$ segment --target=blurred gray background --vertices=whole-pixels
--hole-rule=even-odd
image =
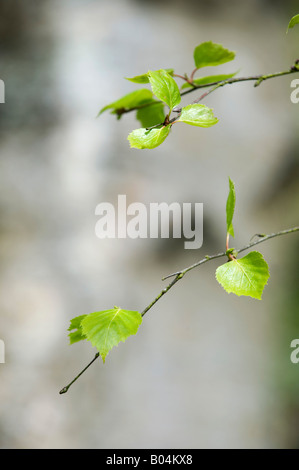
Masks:
[[[118,121],[108,113],[96,119],[99,109],[139,86],[122,79],[152,70],[173,67],[178,74],[193,70],[193,48],[209,39],[237,52],[236,60],[203,73],[236,72],[241,76],[287,70],[298,57],[299,28],[285,33],[289,19],[298,12],[298,2],[258,1],[177,1],[91,0],[13,1],[0,3],[0,77],[6,84],[6,103],[0,105],[0,238],[0,338],[6,342],[6,364],[0,364],[0,448],[283,448],[299,446],[299,366],[290,362],[290,341],[299,337],[298,304],[298,236],[294,234],[259,245],[269,265],[271,276],[262,301],[226,294],[214,279],[217,260],[191,272],[146,315],[138,334],[111,351],[104,365],[98,360],[64,396],[58,393],[92,358],[95,351],[89,343],[68,344],[67,330],[71,317],[116,306],[142,311],[164,286],[161,277],[225,248],[225,203],[228,191],[228,175],[235,181],[237,197],[234,247],[244,246],[255,233],[267,233],[298,225],[299,162],[298,105],[290,103],[291,77],[278,78],[255,88],[249,82],[219,89],[204,102],[213,109],[220,123],[209,129],[178,125],[163,145],[152,151],[130,149],[126,137],[131,130],[139,126],[132,113]],[[118,194],[126,194],[129,202],[204,202],[204,244],[200,250],[184,250],[182,240],[99,240],[95,235],[95,208],[101,201],[116,202]],[[195,92],[184,100],[185,105],[196,97]]]

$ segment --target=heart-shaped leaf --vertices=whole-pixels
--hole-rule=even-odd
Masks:
[[[130,335],[135,335],[142,321],[140,312],[124,310],[118,307],[112,308],[114,309],[90,313],[83,318],[81,325],[83,335],[97,348],[104,363],[108,353],[113,347],[118,345],[122,341],[124,342]]]
[[[171,125],[169,125],[164,127],[151,129],[142,128],[134,130],[129,134],[128,139],[132,148],[143,149],[152,149],[157,147],[162,144],[168,135],[170,131]]]
[[[194,61],[197,68],[208,66],[216,66],[225,63],[234,59],[235,57],[235,53],[226,49],[220,44],[213,43],[212,41],[208,41],[201,44],[196,47],[194,51]]]
[[[239,259],[234,259],[218,267],[216,271],[216,279],[228,293],[233,293],[239,296],[243,295],[246,296],[250,296],[256,299],[261,299],[262,293],[264,288],[267,283],[269,276],[268,266],[261,253],[254,251],[244,257]]]
[[[179,118],[176,122],[183,122],[190,125],[202,127],[209,127],[217,123],[218,119],[214,115],[212,110],[206,106],[202,104],[192,104],[182,108],[181,114]]]

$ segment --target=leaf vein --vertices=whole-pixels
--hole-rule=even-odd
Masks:
[[[113,321],[115,318],[119,313],[121,309],[119,307],[118,309],[113,317],[110,322],[107,328],[105,340],[104,347],[106,348],[107,341],[109,330]]]

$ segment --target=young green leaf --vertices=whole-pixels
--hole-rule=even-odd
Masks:
[[[132,148],[143,149],[152,149],[157,147],[162,144],[168,135],[170,131],[171,125],[170,125],[159,128],[150,129],[142,128],[134,130],[129,134],[128,139]]]
[[[153,95],[151,91],[147,89],[141,89],[132,92],[124,96],[118,100],[114,102],[107,105],[100,110],[98,116],[102,114],[105,110],[112,109],[111,114],[116,114],[120,117],[123,112],[131,110],[148,103],[155,102]]]
[[[226,209],[227,232],[227,233],[234,237],[234,230],[232,222],[235,208],[236,197],[234,184],[230,178],[229,179],[229,192],[227,200]]]
[[[190,125],[202,127],[209,127],[217,123],[218,119],[214,115],[212,110],[206,106],[202,104],[192,104],[182,108],[181,114],[179,118],[176,122],[183,122]]]
[[[196,86],[201,86],[226,80],[230,78],[233,78],[237,73],[236,71],[235,73],[229,74],[215,75],[198,78],[193,80],[193,84]],[[181,90],[192,87],[191,83],[186,82],[181,86]]]
[[[81,325],[81,321],[88,315],[82,315],[74,318],[70,321],[70,325],[68,329],[69,332],[70,330],[69,336],[70,340],[70,344],[86,339],[85,335],[83,335]],[[76,330],[77,331],[72,331],[72,330]]]
[[[164,108],[164,104],[161,102],[157,102],[157,103],[147,107],[137,110],[136,117],[140,122],[142,126],[142,127],[147,128],[164,122],[165,118]]]
[[[212,41],[208,41],[200,44],[195,48],[194,53],[194,57],[195,67],[199,68],[207,66],[216,66],[225,63],[234,59],[235,57],[235,53],[226,49],[220,44],[213,43]]]
[[[216,279],[228,293],[233,293],[239,296],[244,295],[260,300],[261,298],[264,287],[267,283],[269,276],[268,266],[261,253],[254,251],[240,259],[234,259],[218,267],[216,271]]]
[[[125,77],[126,79],[134,83],[144,84],[149,83],[149,78],[148,73],[140,75],[130,78]],[[168,74],[172,76],[174,72],[174,69],[165,69]],[[159,72],[164,69],[161,69],[155,72]]]
[[[299,24],[299,14],[298,14],[294,16],[293,16],[288,25],[287,30],[287,34],[289,29],[294,27],[297,24]]]
[[[109,310],[91,313],[84,318],[81,323],[83,333],[88,341],[90,341],[98,350],[104,363],[107,355],[111,349],[122,341],[124,342],[130,335],[135,335],[142,321],[140,312],[124,310],[115,306],[113,309]]]
[[[166,70],[162,70],[158,71],[149,71],[148,74],[149,79],[153,92],[155,96],[168,105],[171,110],[180,103],[181,99],[180,92],[178,86],[176,82]]]

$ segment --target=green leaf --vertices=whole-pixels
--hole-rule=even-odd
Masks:
[[[187,124],[202,127],[209,127],[217,123],[218,119],[214,115],[212,110],[206,106],[202,104],[192,104],[182,108],[181,114],[179,118],[176,122],[183,122]]]
[[[235,208],[236,197],[234,184],[230,178],[229,179],[229,192],[227,200],[226,209],[227,232],[227,233],[234,237],[234,230],[232,222]]]
[[[130,78],[125,77],[126,79],[134,83],[144,84],[149,83],[149,78],[148,73],[140,75]],[[169,74],[169,75],[173,75],[174,71],[174,69],[165,69]],[[159,70],[155,72],[159,72],[164,69],[159,69],[161,70]]]
[[[83,335],[81,325],[81,321],[88,315],[82,315],[74,318],[70,321],[70,325],[68,329],[71,333],[69,333],[70,343],[71,344],[86,339],[85,335]],[[73,332],[72,330],[77,330]]]
[[[135,335],[142,321],[141,314],[137,311],[132,311],[124,310],[118,307],[112,308],[114,309],[91,313],[84,318],[81,323],[83,333],[88,341],[90,341],[98,350],[104,363],[107,355],[111,349],[122,341],[124,342],[130,335]]]
[[[260,300],[263,292],[264,287],[267,283],[269,276],[268,266],[261,253],[254,251],[240,259],[235,259],[217,268],[216,273],[216,279],[228,293],[233,293],[239,296],[243,295],[252,297]]]
[[[181,102],[180,92],[178,86],[176,82],[166,70],[161,70],[159,71],[149,71],[148,74],[149,80],[154,94],[162,101],[168,105],[171,110]]]
[[[157,103],[147,107],[139,109],[136,114],[136,118],[140,121],[141,125],[145,128],[151,127],[158,124],[163,123],[165,119],[164,106],[165,105],[161,102],[157,102]]]
[[[229,74],[215,75],[198,78],[193,80],[194,85],[199,86],[205,85],[226,80],[235,76],[238,72],[234,72],[236,73]],[[191,83],[186,82],[181,86],[181,90],[184,89],[192,87]]]
[[[293,16],[288,25],[286,33],[287,31],[287,34],[289,29],[294,27],[297,24],[299,24],[299,14],[298,14],[294,16]]]
[[[128,139],[132,148],[143,149],[152,149],[157,147],[164,142],[170,131],[171,126],[169,125],[161,128],[156,128],[149,130],[145,128],[142,128],[134,130],[129,134]]]
[[[151,91],[147,89],[141,89],[132,92],[124,96],[118,100],[114,102],[107,105],[100,110],[98,116],[102,114],[105,110],[112,109],[111,114],[116,114],[120,117],[123,112],[131,110],[148,103],[154,102],[153,95]]]
[[[212,41],[208,41],[201,44],[196,47],[194,51],[194,61],[197,68],[208,66],[216,66],[225,63],[234,59],[235,57],[235,53],[226,49],[220,44],[213,43]]]

